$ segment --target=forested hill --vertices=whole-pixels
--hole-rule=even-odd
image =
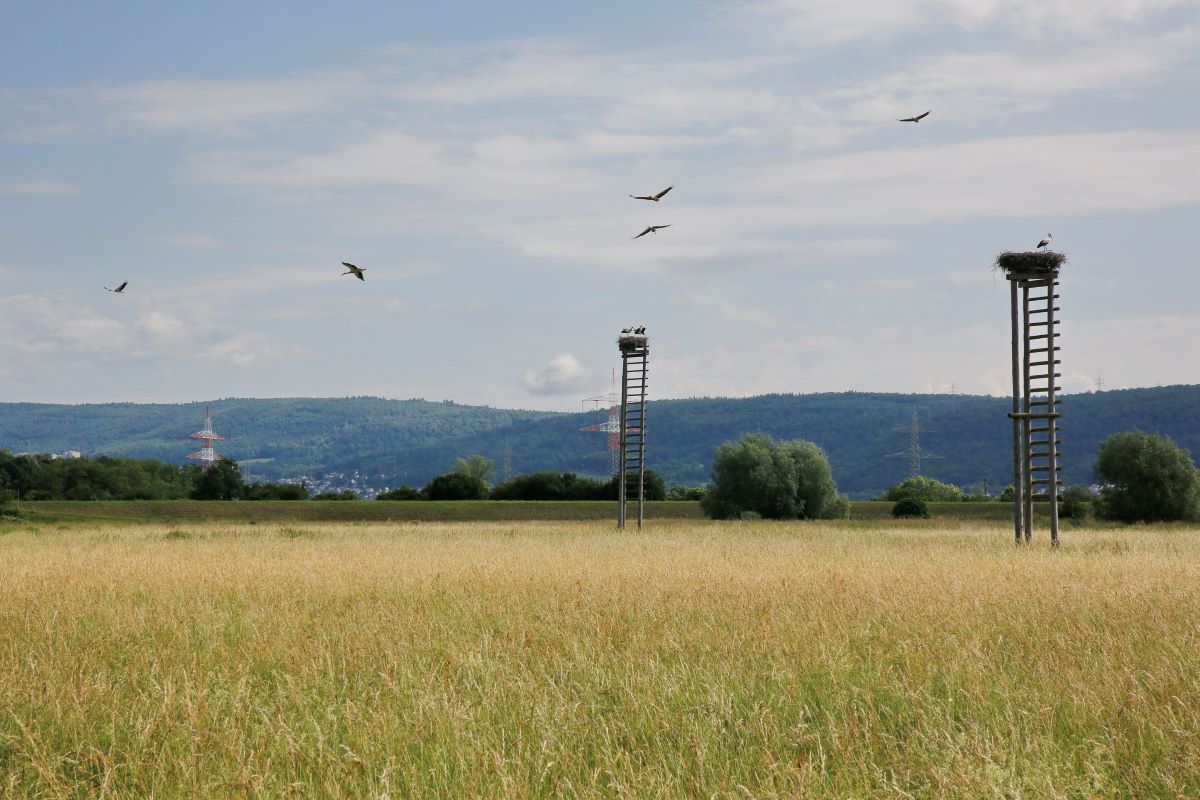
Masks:
[[[331,398],[228,399],[186,404],[139,404],[123,403],[76,405],[0,403],[0,448],[16,452],[52,452],[79,451],[84,454],[156,459],[178,464],[201,444],[186,437],[202,428],[205,405],[212,405],[214,431],[226,437],[215,449],[247,465],[248,473],[270,479],[358,468],[365,454],[400,452],[549,416],[546,412],[505,410],[421,400],[389,400],[371,397]]]
[[[502,410],[445,403],[351,398],[333,399],[214,400],[214,429],[228,437],[218,450],[248,464],[252,475],[271,479],[352,470],[385,477],[384,483],[419,485],[451,467],[456,458],[479,453],[516,472],[560,470],[600,476],[606,471],[605,434],[579,432],[581,426],[604,421],[604,413],[568,414]],[[908,459],[888,456],[909,447],[908,425],[915,407],[921,418],[921,448],[943,458],[924,462],[924,473],[964,486],[1002,487],[1011,482],[1011,430],[1006,399],[982,396],[851,393],[772,395],[734,399],[711,398],[651,402],[648,413],[648,464],[671,483],[701,484],[708,479],[712,455],[720,444],[748,432],[764,432],[781,439],[804,438],[820,444],[828,454],[840,489],[859,497],[873,494],[907,476]],[[177,463],[196,445],[185,437],[202,426],[204,403],[180,405],[105,404],[84,406],[0,404],[0,449],[145,457]],[[1200,456],[1200,386],[1174,386],[1065,396],[1062,425],[1065,478],[1070,483],[1088,483],[1100,440],[1112,432],[1137,428],[1166,435]]]

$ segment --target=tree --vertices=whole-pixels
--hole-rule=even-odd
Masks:
[[[958,502],[964,500],[964,493],[956,486],[923,476],[914,476],[890,487],[884,495],[884,499],[891,501],[897,501],[907,497],[917,498],[930,502]]]
[[[738,441],[723,444],[715,453],[712,476],[712,486],[701,502],[705,513],[712,518],[738,518],[748,511],[770,519],[820,518],[844,512],[844,504],[839,503],[836,487],[825,453],[813,443],[800,440],[780,443],[763,434],[748,434]]]
[[[210,468],[201,471],[195,482],[191,495],[192,499],[201,500],[229,500],[240,499],[244,494],[245,486],[236,462],[229,459],[224,459],[214,463]]]
[[[667,496],[666,481],[653,470],[646,468],[643,478],[643,488],[645,500],[650,501],[666,500]],[[619,499],[619,476],[614,475],[604,486],[601,495],[598,499],[613,500]],[[635,483],[627,483],[626,491],[627,497],[636,499],[637,489]]]
[[[456,460],[453,472],[470,477],[477,478],[489,485],[493,474],[493,462],[481,455],[476,454],[465,459],[460,457]]]
[[[673,501],[695,501],[702,500],[706,493],[705,487],[691,487],[681,484],[674,484],[668,492],[666,499]]]
[[[486,499],[489,493],[488,486],[480,477],[455,472],[441,475],[433,479],[422,492],[431,500],[477,500]]]
[[[423,494],[418,490],[412,487],[406,485],[402,485],[395,488],[377,495],[376,500],[395,501],[404,501],[421,500],[425,499]]]
[[[1168,438],[1136,431],[1111,434],[1101,445],[1095,469],[1096,474],[1102,485],[1100,512],[1108,518],[1126,522],[1146,522],[1200,519],[1200,477],[1189,454]]]

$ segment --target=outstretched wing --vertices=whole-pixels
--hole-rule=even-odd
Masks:
[[[347,267],[352,270],[355,270],[360,269],[359,268],[352,264],[348,262],[347,262],[342,261],[342,265]]]
[[[647,234],[652,232],[654,230],[654,226],[650,226],[634,237],[634,239],[639,238]]]
[[[121,292],[125,289],[128,284],[128,281],[124,281],[113,291],[117,292]]]
[[[355,276],[361,281],[365,282],[365,279],[362,268],[354,272]]]
[[[657,200],[663,197],[672,190],[673,186],[668,186],[667,188],[658,193],[659,194],[654,195],[653,199]]]
[[[915,117],[915,121],[919,121],[924,118],[928,116],[931,112],[932,111],[927,111]]]

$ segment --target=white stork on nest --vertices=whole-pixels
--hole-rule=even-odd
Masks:
[[[1049,249],[1052,242],[1052,234],[1048,233],[1036,246],[1035,250]]]

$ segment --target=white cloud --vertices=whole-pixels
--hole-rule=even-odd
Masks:
[[[1133,131],[987,139],[942,146],[882,149],[797,162],[759,175],[748,187],[760,199],[757,206],[746,210],[768,224],[813,226],[910,225],[985,217],[1014,218],[1035,216],[1049,218],[1115,211],[1147,211],[1200,203],[1200,137],[1193,131],[1174,133]],[[777,198],[777,203],[762,202],[767,197]]]
[[[971,31],[987,27],[1005,30],[1023,38],[1048,41],[1063,34],[1079,36],[1097,35],[1109,27],[1136,24],[1173,9],[1197,7],[1196,0],[861,0],[852,4],[839,0],[759,0],[731,7],[728,12],[736,21],[773,39],[801,38],[805,43],[836,44],[859,39],[891,39],[919,30],[946,28]]]
[[[535,395],[557,395],[575,393],[583,390],[588,380],[587,372],[573,355],[566,353],[555,357],[539,372],[525,372],[523,383],[528,392]]]
[[[305,114],[327,112],[353,100],[361,99],[368,91],[362,75],[347,73],[271,80],[163,80],[102,89],[95,96],[96,101],[124,121],[157,130],[204,130],[226,132],[237,130],[248,124]]]
[[[1186,27],[1162,35],[1123,37],[1097,45],[1048,49],[1044,47],[941,53],[922,58],[916,64],[855,86],[828,92],[823,96],[829,101],[851,100],[845,114],[852,119],[863,122],[889,120],[900,113],[916,113],[934,106],[938,116],[931,123],[946,121],[959,124],[972,119],[1002,116],[1023,111],[1040,111],[1052,100],[1071,95],[1113,92],[1145,85],[1166,77],[1196,56],[1200,41],[1200,27]]]

